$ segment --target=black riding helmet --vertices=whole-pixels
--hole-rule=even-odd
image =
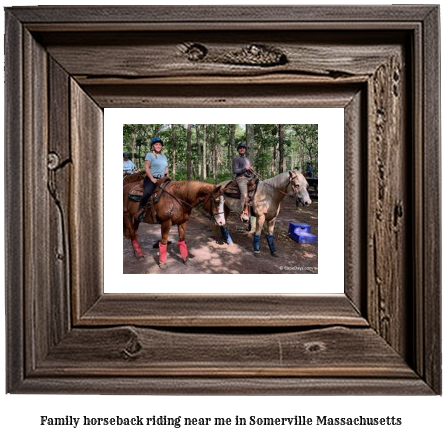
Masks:
[[[163,147],[163,144],[164,146],[162,139],[159,137],[154,137],[151,141],[151,147],[156,143],[161,143]]]
[[[129,153],[127,152],[123,152],[123,157],[126,158],[124,157],[129,158]]]
[[[245,148],[246,150],[248,149],[245,143],[239,143],[237,147],[237,151],[239,148]]]

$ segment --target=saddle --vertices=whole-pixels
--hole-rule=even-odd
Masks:
[[[242,216],[245,214],[249,217],[251,216],[252,207],[252,203],[256,192],[259,180],[258,178],[253,178],[248,182],[247,189],[247,194],[245,202],[245,207],[243,211]],[[225,187],[224,195],[232,198],[239,199],[241,198],[241,194],[236,180],[231,180]]]
[[[156,224],[156,223],[160,223],[157,219],[157,213],[154,207],[159,201],[164,191],[163,190],[172,180],[168,177],[163,177],[157,181],[155,190],[149,199],[144,209],[146,212],[144,222]],[[130,199],[136,202],[140,202],[144,192],[143,181],[142,180],[132,188],[128,195]]]
[[[232,198],[239,199],[241,198],[241,196],[237,181],[232,179],[225,187],[224,195]],[[252,202],[254,196],[256,191],[259,180],[258,178],[254,178],[249,181],[247,185],[249,202]]]

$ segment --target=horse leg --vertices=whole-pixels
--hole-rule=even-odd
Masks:
[[[126,228],[127,231],[129,235],[128,237],[131,239],[131,243],[134,251],[134,253],[137,259],[145,257],[140,247],[139,241],[138,240],[138,236],[136,233],[138,226],[133,225],[131,217],[129,213],[125,213],[124,216],[124,229]]]
[[[220,226],[220,230],[222,235],[223,241],[229,245],[233,243],[233,241],[231,235],[230,236],[229,230],[227,226]],[[226,202],[224,208],[224,210],[225,219],[226,225],[231,210],[226,206]]]
[[[266,237],[270,251],[272,256],[277,257],[276,250],[274,243],[274,232],[275,224],[277,217],[274,217],[273,219],[267,222],[268,230]]]
[[[185,239],[185,233],[188,223],[189,222],[186,222],[178,226],[179,237],[179,241],[177,242],[181,256],[182,256],[183,262],[185,265],[188,260],[189,256],[189,254],[187,246]]]
[[[229,245],[233,243],[232,237],[231,236],[227,227],[220,226],[220,230],[222,235],[223,241]]]
[[[165,267],[165,265],[167,258],[167,245],[169,233],[170,229],[172,225],[172,220],[168,220],[161,223],[161,227],[162,239],[160,243],[159,241],[159,266],[161,269]]]
[[[254,254],[256,256],[258,256],[260,252],[260,238],[265,219],[265,215],[262,215],[257,217],[256,224],[256,230],[254,236],[253,244]]]

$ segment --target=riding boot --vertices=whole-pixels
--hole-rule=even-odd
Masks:
[[[276,253],[276,249],[274,243],[274,236],[272,235],[266,235],[267,243],[268,241],[269,248],[271,252],[271,255],[278,257]]]
[[[160,241],[159,243],[159,263],[161,264],[165,264],[167,259],[167,244],[162,244]]]
[[[254,251],[256,254],[260,252],[260,243],[259,245],[260,239],[260,235],[254,234],[253,247]]]
[[[184,240],[182,241],[178,241],[177,244],[184,263],[186,263],[188,259],[189,255],[187,245],[185,241]]]
[[[147,207],[144,207],[138,211],[137,214],[136,220],[139,222],[143,222],[145,218],[145,215],[147,211]]]

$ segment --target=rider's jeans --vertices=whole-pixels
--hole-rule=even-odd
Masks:
[[[249,179],[243,176],[241,176],[236,178],[241,196],[240,201],[240,211],[237,211],[238,214],[242,213],[244,208],[247,194],[247,188],[249,180]]]

